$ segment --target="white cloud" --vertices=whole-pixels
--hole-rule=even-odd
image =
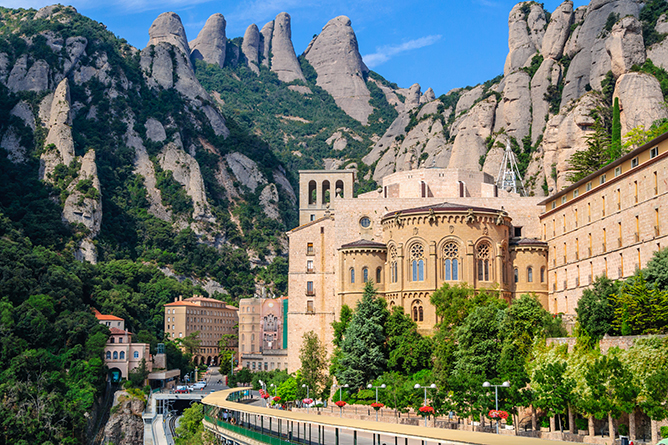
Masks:
[[[377,48],[375,53],[364,55],[363,60],[370,69],[388,61],[394,56],[403,52],[428,46],[433,44],[440,40],[442,35],[431,35],[412,40],[398,45],[390,45],[379,47]]]

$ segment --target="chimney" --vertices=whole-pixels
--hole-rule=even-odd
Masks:
[[[179,295],[178,299],[179,297],[179,301],[182,301],[182,295]]]

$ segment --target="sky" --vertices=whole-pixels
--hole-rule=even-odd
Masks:
[[[292,16],[292,38],[297,56],[303,52],[314,35],[319,33],[329,20],[340,15],[348,16],[356,33],[360,51],[367,65],[388,80],[406,88],[417,82],[425,92],[430,86],[438,96],[454,88],[478,84],[501,74],[508,50],[508,14],[516,2],[504,0],[426,0],[420,1],[390,0],[162,0],[73,0],[63,3],[72,5],[81,13],[106,25],[109,30],[139,49],[143,49],[148,41],[148,29],[155,18],[162,12],[173,11],[181,17],[189,40],[195,39],[207,19],[213,13],[222,13],[227,20],[227,38],[242,37],[247,27],[254,22],[260,28],[282,11]],[[38,8],[55,2],[47,0],[0,0],[0,5],[12,8]],[[553,12],[562,1],[547,0],[543,3],[548,11]],[[575,7],[589,3],[582,0],[574,0]]]

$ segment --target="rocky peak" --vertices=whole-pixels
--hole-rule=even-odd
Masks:
[[[306,81],[297,59],[291,39],[291,19],[289,14],[284,12],[279,14],[274,21],[273,32],[270,47],[270,53],[272,54],[271,63],[271,70],[277,73],[279,79],[284,82],[290,82],[296,80]]]
[[[563,55],[563,51],[570,32],[570,26],[572,25],[574,16],[573,11],[573,2],[570,0],[565,0],[552,14],[543,39],[541,52],[544,58],[558,59]]]
[[[259,74],[259,63],[260,39],[260,32],[255,24],[251,24],[246,30],[241,47],[242,52],[245,56],[247,65],[251,70],[257,74]]]
[[[150,38],[147,46],[156,45],[162,42],[172,44],[183,52],[183,54],[190,55],[190,51],[184,27],[179,16],[173,12],[166,12],[159,15],[152,24],[149,30],[149,34]]]
[[[508,75],[523,67],[529,58],[533,56],[542,45],[543,36],[545,32],[545,27],[546,21],[544,12],[541,6],[533,2],[522,2],[514,6],[510,12],[508,21],[509,31],[509,36],[508,41],[509,47],[509,51],[504,68],[504,74]],[[529,6],[529,10],[527,14],[527,6]]]
[[[59,164],[69,165],[74,159],[75,155],[71,127],[72,121],[71,110],[70,87],[66,77],[58,85],[54,93],[50,108],[48,133],[44,144],[45,150],[41,157],[40,179],[48,179],[50,173],[54,171],[55,167]]]
[[[627,73],[634,64],[640,65],[644,63],[646,56],[644,42],[642,34],[642,25],[638,19],[633,16],[626,16],[614,25],[609,36],[606,40],[606,48],[611,60],[611,69],[615,78],[619,78],[623,74]]]
[[[227,39],[226,36],[226,20],[222,14],[217,13],[210,16],[196,38],[189,44],[192,50],[191,55],[192,58],[199,59],[211,64],[217,64],[222,68],[225,63]]]
[[[260,32],[261,35],[260,40],[260,46],[259,50],[263,57],[261,64],[269,69],[270,63],[270,53],[271,41],[273,33],[274,27],[274,21],[270,21],[263,26]]]
[[[374,111],[369,103],[370,93],[366,86],[365,77],[369,70],[364,63],[358,49],[358,43],[349,18],[345,16],[340,16],[331,20],[323,27],[322,31],[311,43],[305,54],[306,59],[310,62],[317,74],[317,84],[331,94],[339,107],[350,116],[366,125],[369,115]]]

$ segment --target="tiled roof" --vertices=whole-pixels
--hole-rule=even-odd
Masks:
[[[435,212],[454,211],[461,211],[466,212],[470,209],[476,212],[488,212],[497,213],[500,209],[496,209],[449,203],[445,202],[444,203],[399,210],[388,213],[382,217],[385,218],[393,216],[397,214],[405,215],[407,214],[427,212],[431,210]]]
[[[509,244],[512,245],[530,245],[547,246],[547,242],[532,238],[511,238]]]
[[[113,315],[109,315],[101,314],[96,308],[92,308],[93,312],[95,316],[98,320],[109,321],[123,321],[124,319]]]
[[[362,239],[353,242],[342,245],[340,249],[351,248],[360,248],[364,247],[371,248],[386,248],[386,244]]]
[[[109,329],[112,335],[124,335],[127,333],[128,335],[132,335],[133,334],[128,331],[127,331],[113,327]]]

